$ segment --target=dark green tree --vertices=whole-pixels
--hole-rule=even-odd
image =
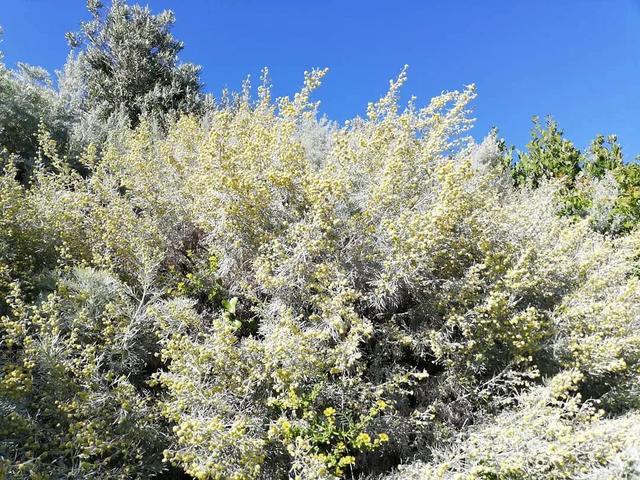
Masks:
[[[115,0],[107,10],[99,0],[89,0],[87,6],[92,18],[81,24],[80,32],[66,34],[72,48],[82,49],[86,84],[85,110],[98,109],[100,118],[106,119],[115,112],[124,110],[133,126],[137,125],[143,115],[156,116],[168,113],[193,113],[200,109],[202,100],[201,85],[199,78],[200,67],[190,63],[180,63],[178,57],[184,45],[173,37],[171,28],[175,21],[174,13],[168,10],[154,16],[148,7],[129,5],[123,0]]]

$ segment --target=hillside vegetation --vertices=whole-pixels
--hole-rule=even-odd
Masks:
[[[174,17],[116,1],[109,10],[90,0],[91,20],[69,39],[74,48],[55,88],[41,68],[0,69],[0,479],[229,479],[233,480],[640,479],[640,169],[623,159],[616,137],[598,136],[585,152],[576,148],[553,121],[536,122],[526,151],[515,152],[493,131],[479,144],[469,136],[474,86],[440,94],[425,105],[398,105],[406,68],[390,84],[388,94],[368,105],[366,117],[339,124],[320,117],[313,96],[327,70],[306,71],[301,89],[292,97],[272,98],[267,69],[255,93],[247,81],[242,91],[216,100],[202,93],[197,67],[177,61],[182,46],[169,33]]]

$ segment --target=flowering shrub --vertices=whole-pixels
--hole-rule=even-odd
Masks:
[[[608,208],[605,194],[585,217],[563,215],[565,181],[548,175],[515,187],[494,134],[478,146],[466,135],[474,86],[437,96],[425,107],[397,105],[405,70],[380,100],[368,106],[367,115],[340,126],[317,119],[317,104],[310,99],[327,71],[307,71],[302,89],[291,98],[272,99],[266,71],[255,101],[248,88],[199,119],[185,115],[160,134],[144,120],[134,131],[121,126],[105,145],[87,147],[77,171],[60,158],[55,141],[41,128],[38,149],[51,162],[38,168],[28,186],[19,183],[9,157],[0,181],[0,284],[4,294],[0,309],[0,471],[12,478],[147,478],[180,472],[197,479],[331,479],[389,475],[393,478],[598,478],[637,471],[637,417],[640,365],[640,304],[636,260],[640,238],[631,227],[614,238],[595,228],[596,208]],[[419,463],[392,471],[414,459]]]
[[[535,391],[520,400],[521,404],[516,410],[503,413],[489,423],[473,429],[454,446],[437,452],[430,463],[417,463],[385,478],[407,480],[420,479],[525,479],[544,478],[567,479],[611,479],[636,478],[640,473],[640,459],[637,448],[640,436],[637,412],[629,413],[614,419],[603,420],[604,412],[596,410],[592,405],[581,403],[575,396],[559,400],[553,396],[553,388],[546,387]]]

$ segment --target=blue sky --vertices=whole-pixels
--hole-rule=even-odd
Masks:
[[[492,126],[497,126],[509,143],[521,147],[528,141],[532,115],[553,115],[576,144],[583,148],[596,133],[617,133],[628,159],[640,154],[640,0],[396,0],[392,1],[362,0],[141,0],[155,11],[171,8],[177,15],[174,34],[187,44],[181,59],[201,64],[206,90],[218,95],[223,87],[239,90],[242,80],[249,74],[257,81],[261,67],[269,66],[276,96],[294,93],[301,82],[302,72],[315,66],[331,68],[328,76],[317,94],[323,114],[340,121],[365,112],[367,102],[379,98],[386,90],[389,79],[397,74],[405,63],[410,65],[405,95],[416,95],[422,104],[443,90],[457,89],[468,83],[476,83],[479,95],[474,105],[477,122],[473,134],[481,139]],[[78,29],[80,20],[87,18],[84,0],[0,0],[0,23],[4,28],[5,63],[13,66],[18,60],[43,66],[51,71],[62,67],[67,53],[64,32]]]

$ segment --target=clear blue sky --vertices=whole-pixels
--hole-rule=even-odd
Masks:
[[[176,13],[175,35],[187,44],[181,59],[201,64],[206,89],[217,95],[224,86],[237,90],[248,73],[257,81],[262,65],[270,68],[276,96],[293,93],[301,82],[303,70],[316,66],[329,66],[330,72],[316,98],[322,101],[321,112],[339,121],[364,113],[368,101],[377,99],[404,64],[410,64],[406,95],[415,94],[422,103],[443,90],[455,89],[469,83],[477,83],[479,96],[475,103],[475,136],[481,139],[491,126],[497,126],[509,143],[522,147],[528,140],[532,115],[553,115],[577,145],[583,148],[596,133],[617,133],[629,160],[640,152],[640,0],[360,0],[141,0],[155,11],[170,8]],[[64,32],[78,29],[79,20],[87,18],[84,0],[0,0],[0,23],[6,31],[2,47],[6,63],[13,66],[17,60],[40,65],[52,71],[63,65],[67,51]]]

